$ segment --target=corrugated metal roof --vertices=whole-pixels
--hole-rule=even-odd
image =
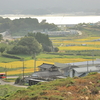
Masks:
[[[46,82],[48,81],[36,79],[31,79],[29,80],[40,82]]]
[[[47,77],[58,76],[62,75],[61,72],[57,71],[50,71],[52,72],[48,71],[42,71],[44,72],[40,71],[38,72],[36,72],[32,74],[33,78],[34,76],[37,77],[35,76],[40,77]]]
[[[73,68],[76,72],[81,73],[85,72],[89,72],[100,71],[94,66],[90,66],[92,67],[83,67],[77,68]]]
[[[52,64],[48,64],[44,63],[41,65],[37,67],[42,68],[47,68],[45,69],[49,68],[48,69],[52,67],[57,67]]]

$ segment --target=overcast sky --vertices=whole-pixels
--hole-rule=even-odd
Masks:
[[[75,11],[74,10],[80,11],[81,10],[95,10],[93,9],[97,10],[100,9],[100,0],[0,0],[0,10],[19,10],[34,9],[39,9],[41,8],[45,9],[52,8],[62,8],[60,9],[65,8],[67,11],[67,9]]]

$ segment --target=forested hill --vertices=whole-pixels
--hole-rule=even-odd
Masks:
[[[8,31],[13,35],[18,35],[16,36],[21,35],[26,35],[28,32],[39,31],[51,30],[52,28],[52,31],[57,30],[58,30],[58,27],[56,25],[47,23],[46,20],[44,20],[39,23],[38,19],[34,18],[23,18],[12,20],[11,20],[8,18],[4,18],[0,17],[0,33],[7,31]]]

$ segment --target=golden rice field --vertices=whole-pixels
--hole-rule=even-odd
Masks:
[[[58,41],[60,42],[57,41],[52,43],[61,45],[64,44],[62,45],[74,44],[79,45],[83,44],[92,45],[100,45],[100,42],[97,41],[93,42],[95,41],[91,42],[82,42],[70,41],[60,41],[62,42]]]
[[[87,61],[87,59],[77,58],[73,59],[69,58],[54,58],[50,59],[40,59],[37,61],[36,62],[36,68],[37,66],[36,71],[40,70],[38,68],[39,64],[40,65],[44,63],[53,64],[56,62],[61,63],[69,63],[76,62]],[[13,75],[22,74],[23,72],[23,62],[19,61],[14,61],[16,62],[4,63],[0,63],[0,67],[2,67],[6,68],[4,67],[9,68],[22,68],[20,69],[11,71],[7,71],[7,75]],[[27,60],[29,61],[24,61],[24,65],[25,69],[24,68],[24,73],[30,73],[34,72],[34,60]],[[3,73],[5,73],[4,71]]]
[[[90,49],[94,50],[97,49],[95,50],[100,50],[100,48],[97,46],[100,45],[100,42],[99,41],[91,42],[86,42],[89,41],[97,39],[100,39],[100,37],[92,37],[81,39],[76,39],[72,41],[70,40],[66,40],[65,36],[63,41],[63,38],[60,38],[52,39],[53,44],[55,45],[59,45],[58,49],[62,51],[65,50],[92,50]],[[22,68],[24,63],[25,70],[24,68],[24,73],[29,73],[34,72],[34,60],[29,60],[27,61],[23,61],[25,62],[19,61],[12,62],[6,63],[0,63],[0,67],[7,68],[13,68],[17,69],[15,68],[21,68],[16,70],[10,71],[8,71],[7,74],[10,75],[21,74],[23,73],[23,69]],[[37,62],[36,60],[36,64],[37,70],[36,68],[37,72],[39,70],[38,67],[40,65],[44,63],[53,64],[56,62],[61,63],[68,63],[77,62],[86,61],[89,59],[75,58],[57,58],[47,59],[41,58],[40,60],[39,58]],[[75,44],[79,46],[67,46],[65,46],[68,44]],[[82,44],[86,44],[88,45],[86,46],[80,46]],[[91,46],[95,45],[94,47],[88,46],[89,45],[93,45]],[[62,44],[64,45],[61,45]]]
[[[65,47],[61,46],[63,47],[58,47],[60,51],[61,50],[100,50],[100,48],[94,47],[81,46],[73,46]]]
[[[50,59],[42,59],[45,61],[55,63],[55,62],[62,63],[66,63],[79,62],[90,60],[91,59],[87,59],[77,58],[54,58]],[[41,59],[40,58],[40,60],[41,60]]]
[[[29,73],[34,72],[34,60],[27,60],[29,61],[24,61],[24,64],[22,61],[18,61],[6,63],[0,63],[0,67],[9,68],[22,68],[23,67],[23,63],[25,68],[24,73]],[[8,71],[7,74],[10,75],[20,74],[24,71],[21,69],[17,69],[19,70]],[[42,61],[36,61],[36,67],[37,67],[43,63],[45,63],[54,64],[52,62]],[[36,70],[38,71],[38,67]]]
[[[88,38],[81,39],[77,39],[74,41],[89,41],[97,39],[100,39],[100,37],[86,37]]]
[[[94,49],[94,50],[100,50],[100,41],[92,41],[92,40],[100,39],[100,37],[88,37],[88,38],[84,38],[84,39],[67,40],[67,39],[65,40],[65,37],[64,40],[62,39],[60,40],[58,39],[53,40],[53,43],[56,46],[56,44],[61,52],[61,50],[91,50],[92,49],[92,50]],[[68,46],[68,45],[71,45],[74,44],[75,46]],[[86,46],[82,46],[82,44],[86,44]],[[88,41],[88,42],[87,42]],[[91,41],[91,42],[90,41]]]
[[[98,41],[94,41],[90,42],[84,41],[85,42],[81,41],[82,42],[76,41],[64,41],[66,40],[62,41],[56,40],[58,41],[53,41],[54,44],[61,44],[65,45],[70,44],[77,44],[75,45],[80,44],[89,44],[94,45],[92,44],[96,45],[100,45],[100,42]]]

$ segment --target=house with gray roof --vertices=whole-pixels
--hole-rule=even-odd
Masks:
[[[58,71],[58,67],[52,64],[43,63],[43,64],[39,66],[37,67],[41,70],[39,71]]]
[[[31,84],[32,85],[39,82],[45,81],[49,81],[59,78],[61,78],[59,77],[64,75],[58,70],[58,67],[52,64],[43,63],[42,65],[38,66],[40,70],[40,71],[35,72],[30,75],[31,76],[25,77],[25,81],[29,82],[29,86]]]

